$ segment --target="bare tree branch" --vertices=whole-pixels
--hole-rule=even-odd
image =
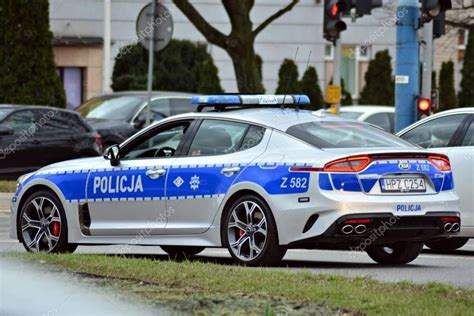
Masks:
[[[298,0],[292,0],[287,6],[281,9],[274,14],[269,17],[256,28],[253,32],[254,37],[255,37],[263,30],[274,21],[286,13],[292,10],[295,5],[300,1]]]
[[[206,39],[210,43],[218,46],[225,49],[227,45],[227,36],[209,24],[188,0],[173,0],[173,2],[189,20],[200,32]]]

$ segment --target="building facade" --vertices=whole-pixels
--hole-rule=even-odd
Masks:
[[[102,87],[102,45],[104,9],[103,0],[50,0],[50,25],[55,38],[54,50],[58,70],[62,76],[71,108],[83,101],[110,89]],[[273,93],[277,87],[279,67],[285,58],[295,59],[301,76],[308,65],[316,67],[323,90],[332,77],[334,55],[332,45],[323,38],[323,0],[302,0],[293,9],[267,27],[256,39],[256,52],[263,58],[263,82],[267,93]],[[396,16],[394,7],[387,6],[373,11],[373,15],[363,17],[352,23],[350,18],[345,19],[349,28],[342,33],[343,60],[341,72],[347,89],[356,101],[364,85],[364,75],[367,70],[369,62],[379,50],[388,49],[394,66],[396,29]],[[112,70],[115,57],[121,48],[136,41],[136,19],[140,11],[149,1],[137,0],[112,0],[111,11],[111,56]],[[212,0],[196,0],[191,2],[204,18],[223,33],[230,33],[230,21],[220,1]],[[162,2],[172,13],[174,24],[174,38],[206,43],[205,39],[179,10],[173,5],[171,0],[163,0]],[[217,65],[222,85],[226,92],[238,91],[231,60],[225,51],[213,45],[208,45],[208,49]],[[289,1],[277,0],[257,0],[251,13],[251,17],[255,27],[272,14],[286,5]]]

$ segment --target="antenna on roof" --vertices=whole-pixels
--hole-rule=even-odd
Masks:
[[[281,109],[284,109],[285,105],[285,102],[287,94],[285,92],[284,96],[283,101],[281,105]],[[290,82],[290,77],[288,76],[286,85],[286,89],[284,90],[288,90]],[[296,64],[296,59],[298,54],[299,48],[300,47],[297,47],[295,53],[294,60]]]

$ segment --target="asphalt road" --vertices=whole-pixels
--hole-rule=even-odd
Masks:
[[[474,289],[474,240],[472,240],[460,250],[449,253],[437,253],[426,249],[413,263],[402,266],[381,266],[373,262],[365,253],[345,251],[311,250],[290,250],[285,257],[281,266],[273,269],[282,269],[292,271],[307,271],[315,273],[334,273],[346,276],[369,276],[378,280],[391,282],[410,281],[418,283],[433,282],[440,282]],[[169,260],[159,247],[121,246],[79,246],[76,253],[127,254],[134,256],[144,256],[164,260]],[[25,251],[21,244],[9,239],[9,213],[0,212],[0,252],[10,252]],[[232,264],[227,251],[223,249],[207,249],[199,257],[200,259],[224,264]]]

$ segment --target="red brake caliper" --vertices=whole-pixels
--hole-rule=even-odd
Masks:
[[[245,231],[241,229],[239,229],[239,237],[242,237],[245,233]]]
[[[53,222],[52,225],[52,235],[57,236],[55,237],[59,236],[60,232],[60,223],[58,222]]]

